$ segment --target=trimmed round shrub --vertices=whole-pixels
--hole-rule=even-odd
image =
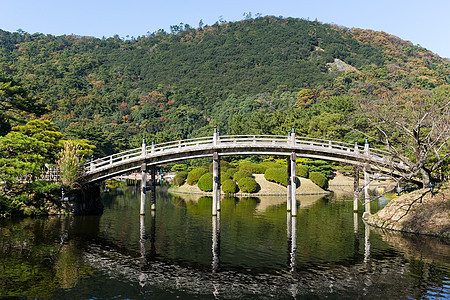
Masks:
[[[176,175],[173,179],[173,183],[178,186],[179,186],[183,185],[186,181],[187,175],[188,177],[188,173],[187,171],[183,171],[176,174]]]
[[[255,193],[258,189],[258,185],[254,178],[250,177],[243,177],[245,178],[241,178],[238,182],[238,186],[241,191],[245,193]]]
[[[247,177],[252,177],[252,173],[247,170],[241,170],[237,171],[233,176],[233,179],[234,181],[239,182],[240,179]]]
[[[327,190],[328,188],[328,180],[326,177],[326,176],[319,172],[310,172],[309,175],[309,179],[314,183],[323,189]]]
[[[228,173],[226,174],[232,178],[233,178],[233,176],[237,171],[237,169],[232,167],[228,169],[227,169],[226,173]]]
[[[287,186],[287,169],[286,167],[283,167],[279,168],[270,168],[265,171],[264,176],[266,180],[280,184],[284,186]]]
[[[221,182],[223,182],[229,179],[232,179],[232,174],[231,176],[228,172],[222,171],[221,170],[220,177]]]
[[[187,178],[187,182],[189,185],[193,185],[197,183],[202,175],[209,172],[208,171],[206,168],[196,168],[189,172]]]
[[[307,167],[302,165],[297,165],[296,168],[296,176],[302,177],[304,178],[308,178],[309,176],[309,172]]]
[[[206,173],[202,175],[198,181],[198,188],[203,191],[206,192],[211,192],[213,189],[213,174],[209,173]]]
[[[222,184],[222,191],[226,194],[233,194],[237,192],[238,191],[238,187],[235,182],[235,181],[231,179],[226,179]]]

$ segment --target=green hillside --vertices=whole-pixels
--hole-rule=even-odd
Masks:
[[[60,36],[0,31],[0,78],[12,78],[47,107],[48,111],[44,117],[53,121],[68,137],[89,139],[96,146],[95,155],[100,156],[139,145],[144,138],[158,142],[212,134],[212,127],[217,124],[222,134],[284,134],[294,125],[299,135],[351,141],[364,138],[350,129],[349,123],[358,121],[347,117],[354,113],[354,99],[366,95],[379,95],[413,89],[432,89],[450,83],[450,62],[421,47],[383,32],[347,28],[299,19],[266,16],[229,23],[220,21],[211,26],[196,28],[181,24],[173,27],[171,33],[160,31],[145,36],[125,40],[117,37],[99,39],[90,37]],[[20,117],[16,116],[10,123],[20,122]]]

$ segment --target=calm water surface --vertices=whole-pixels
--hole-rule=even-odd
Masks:
[[[211,216],[211,198],[180,197],[158,192],[156,213],[139,217],[139,195],[132,187],[103,194],[105,209],[101,216],[66,216],[37,219],[0,220],[0,298],[77,299],[212,299],[217,298],[296,299],[446,299],[450,298],[450,245],[436,239],[383,232],[368,227],[361,220],[362,206],[359,215],[352,214],[352,201],[338,201],[312,196],[299,198],[301,206],[295,219],[287,215],[284,197],[252,198],[226,198],[222,200],[222,211],[217,218]],[[380,208],[387,202],[382,199],[377,203],[372,203],[372,212]]]

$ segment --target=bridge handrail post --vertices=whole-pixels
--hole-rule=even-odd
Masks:
[[[295,146],[296,142],[296,138],[295,129],[296,128],[292,127],[291,140],[292,145]]]
[[[359,155],[359,149],[357,141],[355,141],[354,150],[355,154],[358,155]]]
[[[143,139],[142,146],[142,155],[141,153],[142,157],[144,157],[145,159],[146,155],[146,148],[145,139]]]
[[[365,141],[364,150],[364,155],[369,156],[370,154],[370,150],[368,140],[366,137]]]
[[[213,146],[216,146],[218,142],[218,133],[217,126],[214,126],[213,141]]]
[[[153,139],[151,147],[151,153],[154,153],[155,151],[155,143]]]

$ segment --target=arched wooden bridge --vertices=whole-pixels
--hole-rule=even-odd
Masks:
[[[267,155],[288,156],[288,163],[287,210],[292,212],[292,216],[296,216],[296,165],[295,161],[297,156],[302,157],[347,163],[347,164],[364,166],[365,182],[365,202],[366,212],[370,212],[368,197],[369,176],[367,170],[373,167],[379,172],[394,173],[398,170],[406,170],[407,166],[391,157],[387,152],[377,149],[370,148],[367,142],[362,146],[327,140],[308,138],[297,138],[294,131],[287,136],[247,135],[239,135],[219,136],[216,129],[213,136],[171,142],[148,146],[143,142],[142,147],[94,160],[84,166],[84,180],[88,183],[97,182],[126,173],[140,169],[142,173],[141,214],[145,214],[145,194],[147,189],[146,180],[147,166],[151,169],[153,178],[155,178],[155,166],[171,162],[204,157],[211,157],[213,162],[213,216],[220,210],[220,182],[219,157],[233,155]],[[156,209],[154,195],[152,192],[152,209]],[[355,195],[354,210],[358,210],[357,197]],[[153,190],[155,180],[153,179]]]
[[[388,152],[373,148],[369,148],[367,144],[363,146],[334,141],[310,138],[298,138],[293,134],[289,136],[249,135],[240,135],[214,136],[182,140],[147,146],[144,142],[142,147],[111,155],[91,161],[84,166],[84,182],[98,182],[129,172],[139,170],[144,162],[149,166],[161,165],[171,162],[206,157],[212,157],[213,153],[217,152],[219,156],[242,155],[267,155],[288,156],[294,153],[299,157],[318,159],[330,161],[347,163],[353,165],[369,165],[385,172],[397,169],[406,170],[407,166],[389,156]]]

